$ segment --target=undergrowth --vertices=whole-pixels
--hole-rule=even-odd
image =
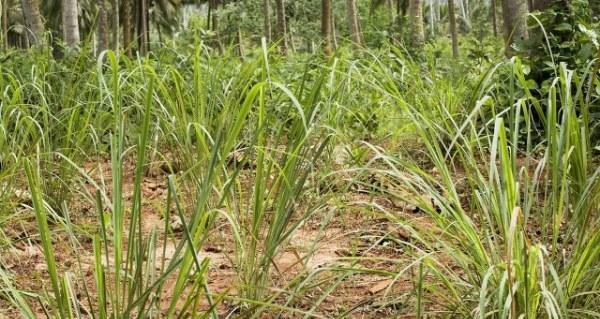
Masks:
[[[217,57],[201,45],[190,51],[165,49],[151,57],[131,59],[108,51],[95,60],[75,55],[58,62],[39,52],[25,53],[30,62],[22,65],[20,53],[13,56],[0,68],[0,222],[6,225],[28,213],[37,221],[35,240],[41,246],[46,265],[44,290],[32,291],[20,286],[8,268],[0,267],[1,296],[26,319],[44,315],[54,318],[197,318],[222,316],[224,306],[229,316],[259,317],[268,313],[308,317],[328,317],[318,306],[353,274],[374,273],[390,277],[389,287],[404,279],[415,283],[402,299],[396,313],[418,316],[517,318],[599,317],[600,266],[599,175],[594,155],[597,111],[597,61],[580,70],[570,70],[563,64],[555,65],[556,75],[544,89],[532,86],[520,61],[466,63],[452,68],[452,61],[433,54],[423,62],[398,49],[361,52],[362,58],[343,53],[330,59],[299,55],[283,61],[264,45],[242,61],[228,53]],[[371,256],[353,256],[315,270],[305,266],[286,283],[275,282],[275,260],[284,252],[298,229],[316,217],[325,230],[335,211],[350,208],[340,200],[358,185],[372,198],[384,197],[409,203],[431,222],[427,228],[415,225],[406,213],[370,201],[360,206],[366,219],[372,213],[409,233],[408,238],[386,234],[409,258],[387,261],[397,265],[394,271],[367,266]],[[232,256],[236,293],[210,291],[211,259],[200,254],[215,229],[226,223],[234,248]],[[168,188],[166,200],[159,205],[165,225],[144,233],[144,179],[159,165]],[[83,259],[68,268],[56,260],[57,244],[64,239],[73,254],[91,249],[91,269]],[[74,221],[76,204],[83,202],[93,207],[94,221],[90,230]],[[316,287],[323,287],[307,307],[296,306]],[[89,169],[101,170],[103,161],[109,163],[107,183]],[[3,250],[16,245],[3,227]],[[132,176],[130,197],[126,193],[125,176]],[[176,235],[170,220],[179,220],[181,233]],[[166,248],[172,242],[176,249],[167,259]],[[311,258],[312,250],[298,261],[299,265]],[[348,317],[358,306],[336,315]],[[91,282],[83,276],[89,269],[93,274]]]

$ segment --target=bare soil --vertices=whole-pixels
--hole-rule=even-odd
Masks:
[[[271,282],[274,291],[285,291],[291,288],[290,283],[299,278],[311,277],[312,281],[290,301],[288,293],[279,293],[276,301],[289,307],[324,317],[378,318],[389,317],[410,318],[414,316],[415,265],[410,263],[414,261],[411,233],[402,224],[417,228],[432,228],[432,222],[407,203],[397,202],[385,196],[368,194],[358,189],[350,188],[329,204],[338,210],[324,228],[323,216],[314,216],[297,229],[287,244],[282,247],[273,262]],[[8,221],[2,227],[11,244],[0,248],[0,266],[13,277],[14,285],[23,291],[40,293],[51,289],[33,211],[26,202],[19,208],[19,218]],[[73,242],[59,225],[52,225],[55,252],[60,272],[70,273],[77,283],[82,313],[91,313],[84,296],[84,288],[94,294],[94,259],[91,235],[97,232],[98,214],[90,200],[74,197],[69,204],[69,217],[76,227],[77,243]],[[238,296],[239,277],[235,265],[235,247],[230,228],[225,220],[218,220],[205,245],[199,251],[199,258],[209,258],[208,287],[214,295],[224,294],[228,297],[218,307],[219,314],[223,316],[240,313],[234,298]],[[158,245],[155,254],[169,261],[175,250],[175,243],[183,239],[177,227],[182,227],[176,217],[166,222],[164,216],[167,191],[166,172],[151,172],[143,181],[143,234],[157,233],[159,241],[169,236],[164,254],[162,245]],[[84,169],[109,196],[111,192],[110,164],[105,160],[85,163]],[[125,201],[130,201],[133,194],[133,161],[127,161],[123,189]],[[0,318],[18,318],[18,312],[5,299],[0,299]],[[381,210],[394,215],[404,223],[392,223],[389,218],[382,218]],[[84,189],[77,190],[82,194],[92,194],[96,191],[91,183],[85,183]],[[43,306],[38,302],[31,302],[40,318],[45,318]],[[168,294],[174,282],[170,279],[163,290]],[[169,224],[173,231],[170,235],[164,232],[165,223]],[[278,311],[267,312],[265,318],[281,315]],[[203,304],[198,311],[207,309],[209,305]],[[193,194],[188,194],[190,206]],[[434,304],[424,305],[435,308]]]

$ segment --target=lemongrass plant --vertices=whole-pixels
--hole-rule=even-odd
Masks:
[[[578,74],[560,64],[558,75],[541,102],[529,91],[519,60],[508,63],[514,78],[513,85],[525,91],[522,98],[515,98],[504,111],[497,112],[490,77],[486,74],[475,93],[478,97],[469,113],[456,117],[445,104],[423,104],[394,89],[387,91],[396,98],[403,113],[409,116],[425,150],[424,156],[435,169],[425,169],[420,163],[405,156],[397,157],[371,145],[386,165],[380,172],[391,178],[396,186],[390,189],[409,189],[410,199],[405,193],[390,191],[391,195],[417,204],[435,224],[434,228],[415,227],[415,237],[424,247],[415,249],[414,253],[428,256],[424,263],[437,282],[425,282],[431,294],[423,296],[431,302],[443,301],[449,314],[480,318],[597,317],[600,311],[592,300],[597,300],[600,286],[598,265],[600,261],[598,208],[599,172],[594,170],[591,162],[589,104],[585,97],[589,73]],[[536,143],[534,137],[534,119],[542,119],[545,136],[542,142]],[[411,222],[382,208],[383,212],[393,221],[408,226]],[[435,114],[440,114],[446,119],[441,122]],[[432,106],[432,112],[423,111]]]
[[[326,63],[307,56],[312,62],[299,68],[293,56],[274,67],[265,45],[242,63],[228,54],[213,56],[201,44],[192,52],[177,52],[170,56],[132,59],[106,51],[92,67],[83,59],[70,66],[40,57],[29,65],[0,70],[0,165],[0,211],[5,215],[34,214],[49,278],[46,291],[26,291],[0,266],[0,294],[25,318],[36,318],[39,303],[48,317],[69,318],[191,318],[218,317],[225,307],[223,300],[234,303],[232,316],[257,317],[272,313],[320,318],[320,305],[354,274],[372,273],[398,280],[414,274],[414,291],[403,292],[395,302],[418,317],[441,314],[450,317],[598,317],[599,264],[598,197],[600,186],[591,155],[589,84],[594,67],[580,74],[558,65],[556,77],[541,99],[530,87],[519,59],[462,74],[422,66],[394,49],[384,53],[364,52],[369,58],[351,59],[343,55]],[[359,256],[345,259],[345,265],[301,270],[288,282],[275,282],[275,262],[295,232],[311,217],[326,211],[321,232],[335,209],[324,205],[329,195],[315,192],[321,175],[336,179],[331,165],[322,165],[327,144],[332,141],[363,145],[377,155],[364,166],[360,159],[345,173],[370,174],[373,170],[388,183],[370,189],[417,205],[431,223],[424,227],[380,205],[372,205],[399,226],[409,229],[411,241],[397,237],[392,242],[404,245],[411,260],[397,260],[397,271],[364,268],[359,262],[370,260]],[[232,260],[237,294],[211,291],[208,283],[211,260],[199,254],[218,221],[227,221],[235,247]],[[165,225],[143,233],[144,217],[143,175],[151,172],[156,162],[165,162],[166,201],[160,203]],[[90,250],[91,265],[80,259],[68,270],[57,261],[55,230],[66,236],[72,252]],[[70,218],[75,215],[69,202],[76,196],[94,207],[98,222],[86,233]],[[92,163],[96,171],[86,171],[91,162],[105,160],[108,154],[111,185],[105,183],[101,165]],[[298,308],[294,302],[319,289],[308,308]],[[172,234],[168,220],[175,214],[181,222],[181,235]],[[376,298],[372,296],[338,314],[344,317]],[[408,140],[418,143],[399,155],[394,146]],[[29,191],[32,203],[14,198],[15,189]],[[132,198],[125,195],[128,176],[132,176]],[[333,195],[343,197],[350,187],[343,185]],[[91,270],[93,282],[79,276]],[[176,246],[167,256],[167,242]],[[324,273],[331,275],[322,290]],[[127,163],[133,157],[133,173]],[[532,136],[543,131],[541,140]]]
[[[222,71],[230,59],[211,59],[200,47],[189,59],[194,68],[184,72],[143,59],[131,60],[108,51],[98,58],[97,67],[87,73],[92,76],[79,101],[61,111],[55,110],[56,99],[45,101],[40,107],[41,115],[23,116],[33,123],[24,126],[10,143],[22,135],[22,143],[42,145],[30,159],[24,158],[29,150],[20,151],[15,158],[24,165],[40,231],[51,287],[49,293],[23,293],[11,282],[9,274],[2,272],[4,294],[24,317],[35,317],[30,295],[38,299],[53,318],[80,318],[86,316],[82,309],[99,318],[171,318],[184,316],[216,318],[219,304],[224,297],[209,291],[207,276],[211,261],[198,255],[216,219],[225,216],[235,229],[239,257],[236,262],[241,285],[240,296],[249,303],[259,302],[264,310],[270,308],[267,294],[271,261],[293,232],[315,209],[309,207],[305,213],[297,214],[309,175],[328,141],[319,135],[320,92],[326,73],[302,96],[296,96],[285,86],[270,80],[266,47],[255,60],[238,64],[236,72]],[[78,229],[69,218],[70,210],[65,198],[52,195],[43,186],[49,174],[69,172],[68,191],[81,196],[94,205],[98,216],[94,234],[84,234],[92,239],[94,281],[92,286],[79,276],[86,272],[84,262],[77,263],[77,269],[66,270],[55,261],[52,229],[61,229],[67,234],[74,252],[84,248]],[[156,154],[160,157],[178,161],[179,173],[169,176],[167,200],[163,208],[165,226],[146,235],[143,231],[143,178],[150,165],[148,154]],[[231,157],[243,143],[250,143],[243,160],[257,166],[252,197],[252,209],[240,213],[237,200],[248,195],[238,178],[244,165],[230,165]],[[88,160],[100,159],[109,148],[111,186],[85,170],[82,164],[84,157],[74,157],[69,145],[81,153],[91,152]],[[124,193],[126,159],[135,157],[131,200]],[[175,213],[183,225],[183,236],[177,239],[169,231],[169,217]],[[279,110],[292,120],[283,122],[269,110],[275,101],[288,100],[286,108]],[[47,155],[60,159],[59,170],[42,168]],[[169,256],[164,255],[167,241],[175,241],[175,252]],[[2,106],[18,111],[19,100]],[[8,129],[14,119],[7,117],[3,128]],[[198,312],[200,304],[207,304],[209,308]],[[57,126],[49,126],[47,118],[57,122]],[[18,90],[12,93],[14,99],[20,98]],[[47,125],[53,130],[35,130]],[[182,194],[195,193],[193,200]],[[75,179],[82,187],[72,188]],[[40,86],[54,85],[40,80]],[[166,153],[159,149],[170,144]],[[55,201],[63,202],[57,209]],[[64,89],[71,92],[76,86]]]

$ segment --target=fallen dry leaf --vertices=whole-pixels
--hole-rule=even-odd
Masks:
[[[392,279],[388,279],[377,282],[375,285],[374,285],[369,288],[369,293],[370,295],[374,295],[382,291],[392,284],[395,281]]]

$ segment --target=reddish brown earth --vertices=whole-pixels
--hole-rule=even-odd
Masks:
[[[400,223],[392,223],[389,218],[382,218],[381,210],[394,215],[405,224],[417,228],[433,228],[431,222],[405,203],[398,203],[384,196],[372,196],[358,190],[350,190],[328,206],[337,210],[331,221],[322,229],[323,216],[314,216],[299,228],[273,261],[271,284],[274,291],[286,290],[293,279],[310,274],[313,279],[309,288],[304,289],[286,306],[322,317],[353,317],[358,318],[411,317],[414,312],[415,267],[410,267],[413,250],[401,242],[412,242],[411,233]],[[0,265],[14,277],[15,286],[24,291],[40,292],[50,288],[43,254],[37,233],[37,226],[32,209],[23,206],[18,213],[20,217],[3,225],[4,232],[13,244],[1,248]],[[90,201],[74,198],[70,204],[70,219],[79,229],[79,247],[72,248],[68,236],[53,224],[56,256],[61,272],[68,271],[77,279],[78,291],[85,285],[93,295],[93,263],[94,259],[90,237],[85,235],[96,232],[97,214]],[[229,295],[218,307],[218,312],[224,316],[236,310],[237,287],[239,283],[235,268],[235,248],[230,227],[225,220],[218,220],[206,244],[199,250],[199,256],[209,258],[208,286],[212,293]],[[143,234],[148,235],[154,230],[158,232],[159,239],[165,238],[163,213],[167,190],[165,173],[158,172],[143,180]],[[85,163],[84,169],[110,197],[110,164]],[[133,163],[128,161],[123,189],[125,200],[130,201],[133,193]],[[18,318],[17,312],[5,299],[0,299],[0,318]],[[177,232],[178,220],[168,221],[175,232],[169,236],[176,241],[182,240],[182,232]],[[169,241],[164,256],[168,263],[175,249],[174,241]],[[31,302],[41,319],[45,317],[40,303]],[[274,300],[284,305],[289,294],[282,293]],[[82,313],[94,311],[87,308],[85,300],[81,300]],[[168,293],[174,281],[169,280],[163,291]],[[156,256],[163,256],[162,245],[158,245]],[[95,188],[88,183],[85,187],[93,194]],[[268,310],[263,318],[277,316],[277,310],[270,316]],[[401,241],[392,241],[390,236]]]

